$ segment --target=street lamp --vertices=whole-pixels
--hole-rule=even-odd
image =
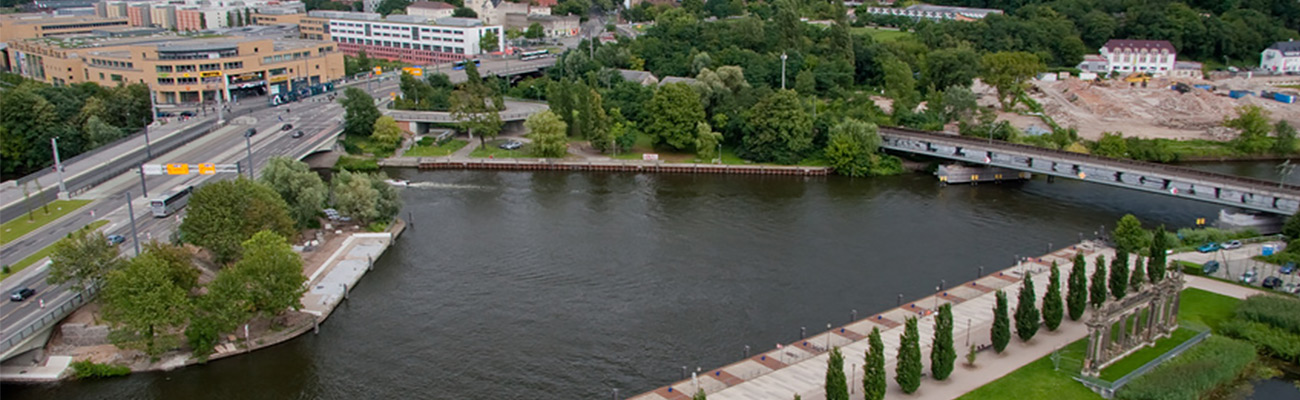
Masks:
[[[782,64],[782,75],[781,86],[783,90],[786,89],[786,61],[788,57],[784,51],[780,57]]]

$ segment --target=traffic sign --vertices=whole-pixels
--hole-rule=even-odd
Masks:
[[[142,166],[142,170],[145,175],[164,175],[165,173],[161,164],[145,164]]]
[[[373,68],[373,72],[376,74],[382,74],[382,68],[378,66],[377,66]]]
[[[189,164],[167,164],[167,175],[189,175]]]
[[[202,175],[211,175],[215,174],[216,170],[215,169],[215,165],[211,163],[198,164],[199,173]]]
[[[213,175],[219,173],[239,173],[239,166],[236,164],[217,164],[211,163],[189,164],[177,163],[175,164],[144,164],[141,168],[145,175],[188,175],[194,172],[203,175]]]

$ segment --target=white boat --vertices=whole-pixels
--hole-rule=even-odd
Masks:
[[[388,179],[384,181],[384,182],[390,185],[401,187],[405,187],[409,185],[409,181],[400,179]]]

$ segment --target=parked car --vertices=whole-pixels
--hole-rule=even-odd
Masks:
[[[1239,280],[1243,283],[1249,284],[1254,283],[1258,279],[1257,277],[1258,273],[1254,270],[1247,270],[1241,274]]]
[[[305,135],[303,131],[301,130],[297,130],[290,136],[293,138],[300,138],[304,136]]]
[[[1220,265],[1218,261],[1214,260],[1210,260],[1202,265],[1202,271],[1204,275],[1210,275],[1214,273],[1219,269]]]
[[[510,140],[498,146],[505,150],[514,150],[518,149],[523,145],[520,141]]]
[[[115,246],[124,242],[125,241],[125,237],[121,235],[115,235],[110,235],[107,237],[107,241],[110,246]]]
[[[36,291],[30,288],[25,287],[14,291],[11,293],[10,300],[13,301],[23,301],[28,298],[33,297]]]
[[[1229,250],[1239,248],[1243,245],[1239,240],[1233,240],[1221,244],[1221,248],[1225,250]]]
[[[183,111],[179,113],[180,116],[185,117],[193,117],[197,114],[193,111]]]
[[[1293,262],[1288,262],[1282,266],[1278,271],[1282,274],[1286,274],[1288,275],[1294,272],[1296,268],[1296,264]]]
[[[290,124],[283,124],[280,129],[282,130],[280,131],[288,131],[292,129],[294,125]]]
[[[1275,276],[1271,276],[1265,278],[1262,282],[1262,287],[1269,289],[1277,289],[1282,287],[1283,283],[1281,279]]]
[[[1207,243],[1197,248],[1198,251],[1202,253],[1208,253],[1220,250],[1221,246],[1217,243]]]

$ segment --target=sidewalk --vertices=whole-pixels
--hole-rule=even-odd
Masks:
[[[56,381],[71,373],[70,365],[72,361],[72,357],[66,356],[49,356],[44,365],[34,366],[8,366],[0,367],[0,381],[9,383],[18,382],[45,382]]]

